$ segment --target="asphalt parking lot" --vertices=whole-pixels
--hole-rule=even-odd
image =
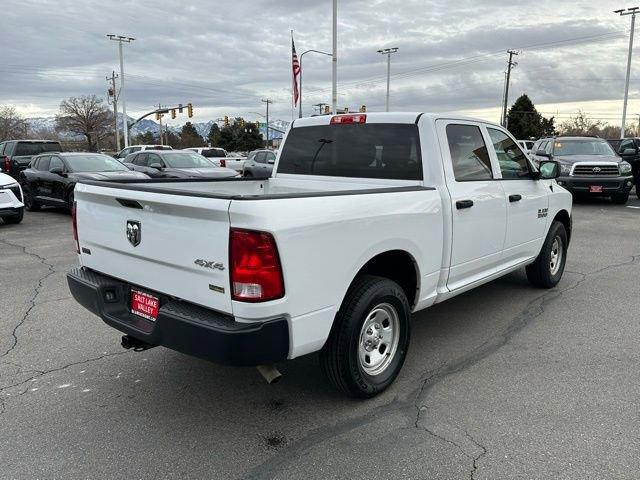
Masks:
[[[331,389],[320,373],[316,355],[282,364],[283,380],[268,386],[255,370],[223,367],[160,348],[138,353],[122,350],[118,334],[79,306],[70,296],[64,274],[76,263],[69,216],[64,211],[48,210],[27,214],[22,224],[0,226],[0,478],[22,479],[41,478],[453,478],[495,479],[500,478],[637,478],[640,438],[640,201],[634,196],[625,208],[599,199],[574,205],[574,231],[564,278],[555,290],[546,291],[530,288],[523,273],[513,274],[415,315],[408,361],[395,384],[381,396],[366,402],[347,399]]]

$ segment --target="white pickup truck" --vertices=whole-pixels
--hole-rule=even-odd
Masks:
[[[273,363],[319,351],[323,368],[334,385],[348,395],[369,398],[389,386],[401,369],[409,344],[411,314],[524,266],[531,284],[548,289],[556,285],[563,273],[571,232],[571,195],[555,183],[559,167],[553,160],[534,167],[510,134],[499,126],[479,120],[443,115],[412,113],[369,113],[297,119],[288,131],[277,158],[272,178],[215,180],[82,181],[75,186],[74,233],[81,266],[68,273],[68,284],[76,300],[111,326],[125,333],[122,346],[143,349],[158,345],[221,363],[262,367],[263,374],[274,371]]]

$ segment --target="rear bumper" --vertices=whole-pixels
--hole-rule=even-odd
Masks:
[[[608,176],[604,177],[592,176],[561,176],[557,178],[557,182],[564,188],[573,193],[589,193],[590,186],[601,186],[603,191],[599,195],[608,195],[618,193],[622,194],[627,193],[632,189],[634,182],[634,177],[630,174],[626,176]]]
[[[154,322],[130,313],[130,284],[81,267],[72,270],[66,275],[72,296],[84,307],[98,316],[111,327],[151,345],[160,345],[184,353],[219,363],[240,366],[252,366],[277,362],[287,358],[289,347],[288,323],[284,317],[257,323],[238,323],[232,317],[189,303],[151,292],[160,297],[159,318]]]

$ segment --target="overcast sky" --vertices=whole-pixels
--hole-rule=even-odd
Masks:
[[[108,32],[137,38],[124,48],[128,114],[135,116],[162,104],[194,103],[195,121],[205,121],[226,115],[258,118],[254,112],[264,113],[263,97],[272,99],[272,117],[291,120],[291,77],[290,32],[293,28],[298,55],[307,49],[331,50],[331,0],[177,1],[3,0],[2,43],[0,50],[0,104],[14,104],[26,117],[55,115],[61,98],[84,94],[106,95],[105,76],[118,69],[117,44],[106,39]],[[356,108],[365,103],[369,111],[384,109],[386,62],[375,50],[386,47],[400,48],[392,58],[391,105],[394,110],[456,111],[498,121],[508,47],[522,50],[512,77],[510,101],[525,91],[542,112],[560,112],[560,119],[579,109],[617,124],[622,105],[630,17],[615,16],[611,10],[634,5],[602,0],[575,2],[547,1],[445,0],[339,0],[338,55],[338,106]],[[331,101],[331,58],[310,53],[303,60],[304,111],[310,114],[314,103]],[[629,114],[640,114],[639,88],[640,59],[632,67]],[[187,116],[175,120],[183,124]]]

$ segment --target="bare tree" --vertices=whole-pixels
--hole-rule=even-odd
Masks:
[[[28,125],[25,119],[18,113],[14,107],[10,106],[0,106],[0,141],[9,140],[7,139],[23,138],[27,136]]]
[[[583,111],[579,110],[576,116],[567,120],[560,125],[560,133],[563,135],[598,135],[601,131],[602,128],[606,126],[606,122],[598,120],[593,120],[586,115]]]
[[[100,140],[110,133],[113,122],[113,115],[109,110],[107,106],[103,104],[103,100],[94,95],[84,95],[86,96],[72,97],[62,101],[60,105],[60,112],[56,117],[56,128],[61,131],[65,131],[85,136],[87,143],[87,147],[89,151],[95,151]]]

